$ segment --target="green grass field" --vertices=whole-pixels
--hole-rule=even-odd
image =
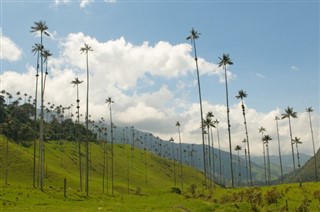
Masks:
[[[319,183],[304,183],[302,187],[297,184],[287,184],[270,187],[226,189],[216,186],[211,190],[203,188],[203,174],[190,167],[184,166],[184,191],[182,195],[169,192],[174,185],[173,162],[137,149],[133,150],[128,145],[114,145],[114,196],[111,195],[111,163],[110,151],[108,157],[108,180],[105,176],[104,194],[102,187],[103,153],[102,144],[90,144],[90,159],[91,163],[89,183],[90,187],[90,197],[86,196],[85,192],[80,192],[77,149],[77,143],[71,142],[49,141],[46,145],[45,159],[46,167],[44,186],[44,193],[37,188],[33,188],[32,183],[33,147],[25,147],[9,142],[9,161],[8,184],[5,187],[5,149],[6,141],[2,136],[0,142],[0,173],[1,177],[0,200],[0,211],[285,211],[286,207],[290,211],[320,211],[320,188]],[[180,179],[179,164],[176,162],[176,186],[181,188]],[[64,178],[67,182],[66,197],[64,197]],[[192,184],[196,185],[195,193],[191,193],[190,188]],[[129,172],[129,195],[128,192],[128,170]]]

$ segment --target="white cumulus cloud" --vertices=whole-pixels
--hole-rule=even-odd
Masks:
[[[5,36],[0,32],[0,59],[2,59],[10,61],[15,61],[19,60],[22,56],[22,51],[10,38]]]

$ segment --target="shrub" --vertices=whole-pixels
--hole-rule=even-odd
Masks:
[[[267,191],[265,195],[265,198],[268,205],[275,203],[278,203],[278,198],[281,198],[282,197],[281,193],[277,191],[275,187],[271,188],[273,189]]]
[[[309,206],[311,202],[311,200],[309,200],[305,195],[305,197],[301,204],[298,208],[295,209],[296,212],[306,212],[310,211],[309,208]]]
[[[172,187],[170,191],[172,193],[181,194],[181,190],[180,189],[176,187]]]
[[[316,190],[318,191],[315,191],[313,195],[315,199],[317,199],[319,202],[320,204],[320,190]]]

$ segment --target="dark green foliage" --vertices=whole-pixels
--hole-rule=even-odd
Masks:
[[[170,191],[172,193],[181,194],[181,192],[180,188],[174,187],[172,187]]]
[[[30,141],[38,138],[39,126],[39,120],[34,121],[34,117],[35,109],[33,104],[25,103],[20,105],[18,100],[12,102],[6,105],[4,99],[3,101],[3,96],[0,95],[0,133],[15,141],[16,143],[20,143],[24,146],[27,147],[31,145]],[[96,140],[96,135],[91,131],[86,129],[83,125],[74,123],[71,119],[64,119],[63,115],[59,115],[59,113],[53,110],[47,110],[46,118],[44,125],[44,136],[45,140],[53,139],[58,140],[62,139],[71,141],[75,140],[76,137],[82,140],[89,139],[87,140]],[[49,120],[48,114],[52,117]]]
[[[305,197],[301,204],[298,208],[295,209],[296,212],[306,212],[310,211],[309,207],[311,202],[311,200],[310,200],[306,197]]]
[[[320,205],[320,190],[318,190],[313,193],[314,198],[318,200]]]
[[[276,187],[274,187],[270,190],[266,191],[265,195],[265,199],[268,205],[276,203],[278,203],[278,199],[282,197],[282,195],[278,190],[277,192]]]

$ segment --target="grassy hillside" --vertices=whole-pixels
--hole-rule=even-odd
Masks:
[[[114,148],[115,154],[114,165],[115,195],[111,197],[110,152],[108,159],[109,165],[108,174],[109,178],[107,187],[107,178],[105,178],[105,191],[103,195],[102,187],[103,149],[101,143],[91,144],[90,194],[88,198],[84,192],[79,192],[77,144],[72,142],[63,142],[51,141],[46,144],[46,161],[47,167],[44,192],[32,187],[32,163],[33,147],[23,147],[9,141],[9,164],[8,185],[4,187],[5,148],[6,140],[2,137],[0,141],[0,173],[1,177],[0,198],[0,211],[286,211],[320,211],[320,191],[318,183],[304,183],[301,188],[297,183],[267,187],[262,187],[227,189],[215,186],[212,193],[202,187],[203,174],[189,167],[183,167],[185,179],[184,184],[184,191],[182,196],[169,191],[174,186],[173,169],[173,162],[137,149],[133,150],[130,146],[117,144]],[[67,181],[66,197],[64,198],[63,181],[65,177]],[[177,187],[180,187],[179,174],[179,167],[176,163],[177,179]],[[129,167],[130,181],[129,188],[130,194],[128,195],[127,173]],[[190,189],[192,184],[196,185],[194,194]],[[107,196],[107,188],[109,193]]]
[[[128,173],[129,175],[129,187],[130,193],[136,191],[139,186],[142,193],[156,193],[160,191],[167,191],[174,186],[174,166],[173,161],[156,156],[139,149],[132,150],[130,146],[118,144],[114,146],[114,188],[115,193],[127,193],[128,189]],[[46,168],[44,184],[46,188],[52,187],[59,188],[63,187],[64,178],[67,178],[68,189],[79,190],[79,176],[77,147],[77,143],[73,142],[50,141],[45,144],[45,160]],[[9,141],[9,161],[8,184],[23,184],[32,185],[33,150],[33,146],[26,148]],[[90,143],[90,178],[89,183],[91,193],[102,193],[103,150],[103,143]],[[183,170],[184,176],[184,189],[188,188],[192,184],[196,184],[198,187],[202,187],[203,175],[190,167],[184,166]],[[0,139],[0,159],[1,167],[0,172],[2,185],[4,180],[5,168],[5,138]],[[110,191],[111,187],[111,162],[110,145],[108,145],[108,156],[107,160],[108,164],[108,169],[105,173],[105,192]],[[176,187],[181,187],[179,175],[180,175],[180,167],[178,163],[175,163],[176,175]],[[84,168],[84,155],[82,160]],[[84,146],[81,151],[84,152]]]
[[[301,175],[303,181],[315,181],[316,177],[315,170],[315,159],[316,157],[317,166],[318,181],[320,181],[320,150],[319,148],[315,156],[315,157],[313,157],[309,160],[307,162],[301,169],[300,171]]]

